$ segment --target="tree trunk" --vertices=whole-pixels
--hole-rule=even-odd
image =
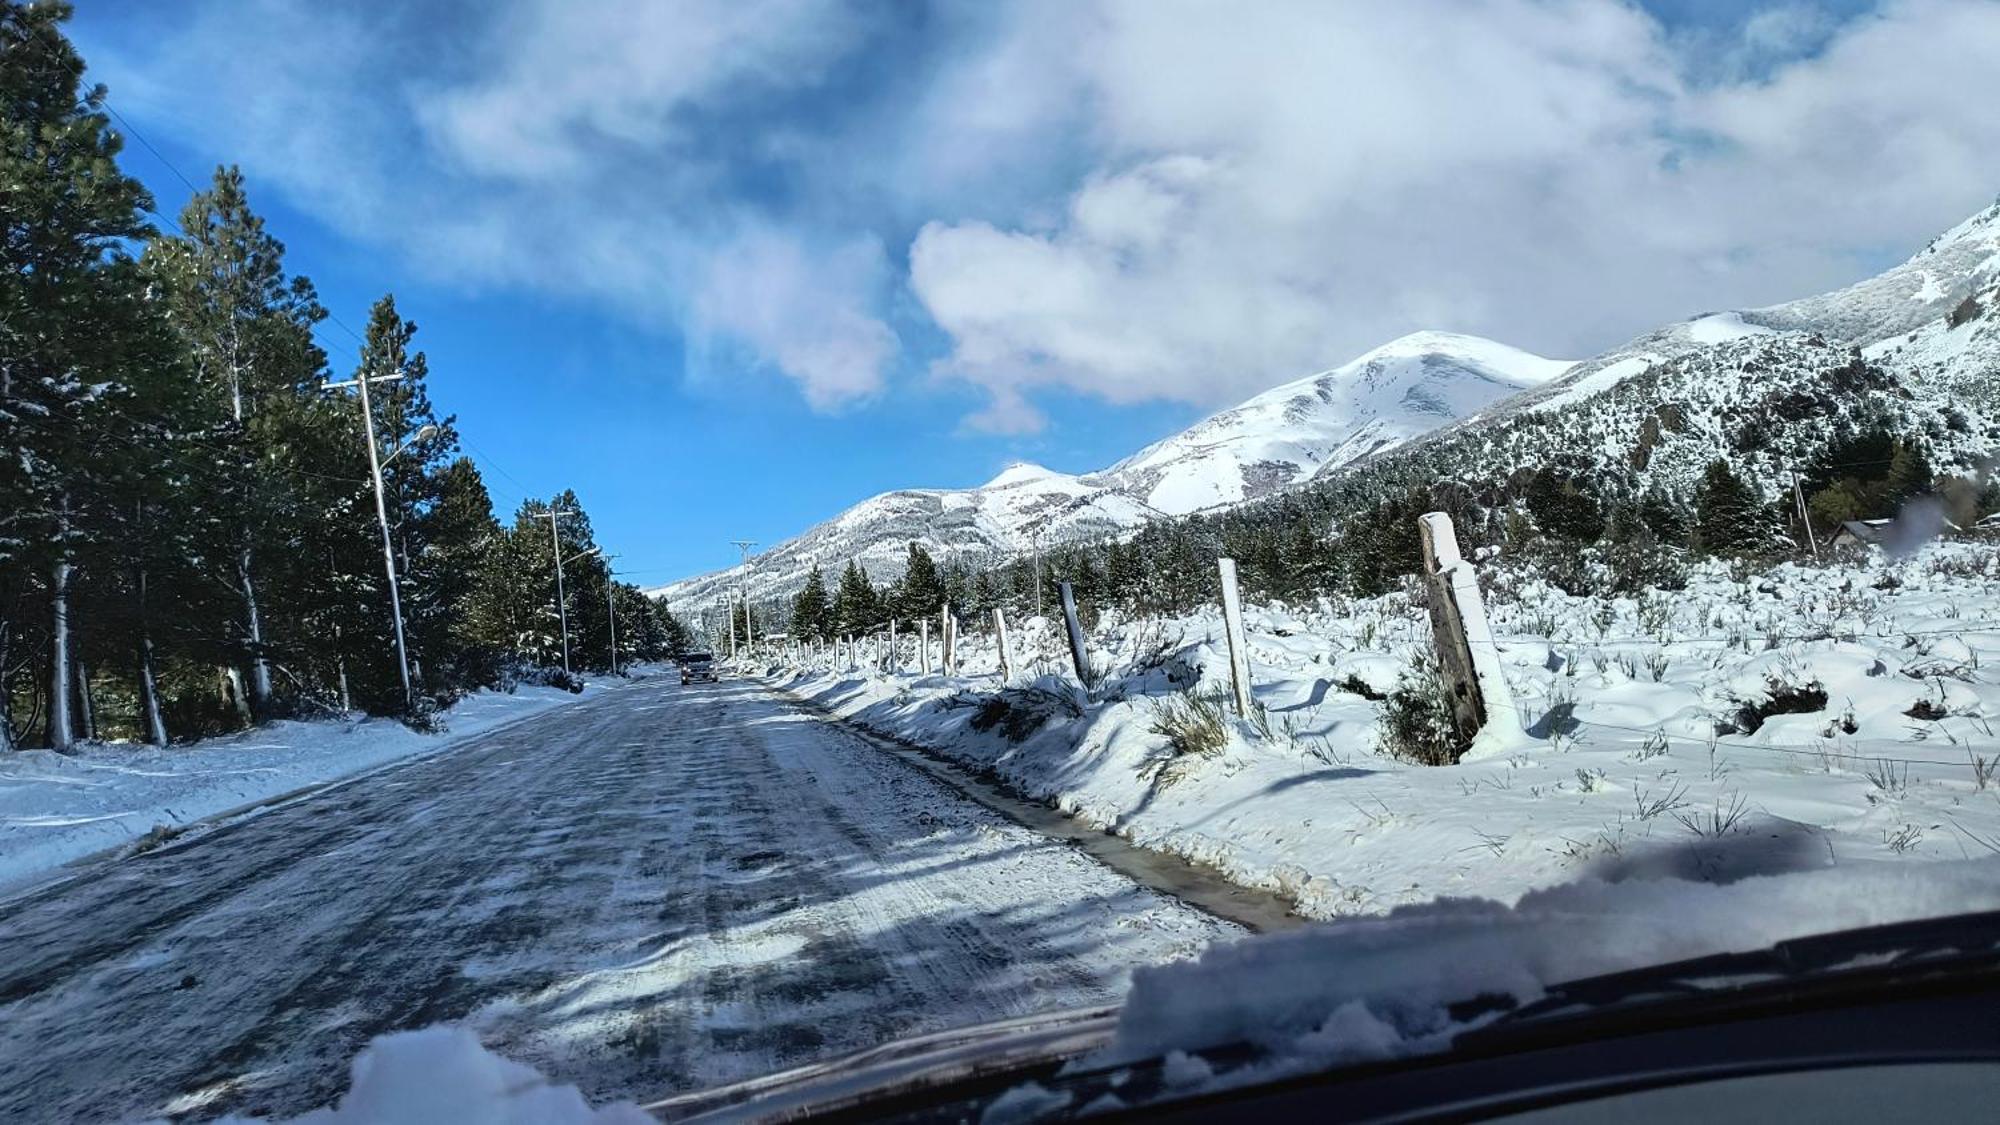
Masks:
[[[139,633],[137,650],[138,664],[140,717],[143,737],[149,744],[165,749],[169,743],[160,701],[153,645],[151,641],[148,606],[148,584],[146,571],[140,568],[136,576]]]
[[[69,752],[73,749],[74,737],[71,713],[72,697],[68,599],[72,565],[69,556],[67,506],[65,497],[58,523],[58,556],[52,568],[50,589],[52,626],[50,681],[50,710],[47,727],[50,747],[59,752]]]
[[[252,672],[247,721],[253,722],[267,716],[269,712],[271,689],[270,665],[264,651],[260,614],[252,574],[252,551],[246,547],[239,556],[239,575],[245,606],[249,639],[252,649]],[[241,676],[231,671],[240,698],[242,690]]]
[[[339,626],[335,626],[334,633],[340,704],[343,713],[352,712],[352,706],[349,681],[345,657],[343,632]]]
[[[254,725],[254,716],[245,692],[241,670],[233,665],[222,668],[224,700],[233,705],[245,727]]]
[[[138,644],[138,660],[141,718],[144,737],[151,745],[164,749],[170,744],[162,713],[152,644],[149,633],[142,628]]]
[[[76,663],[75,672],[78,695],[79,715],[82,735],[85,740],[95,742],[98,738],[98,732],[88,666],[80,657]]]
[[[8,671],[9,665],[8,661],[12,631],[11,622],[0,620],[0,754],[14,749],[11,706],[12,698],[12,682]]]

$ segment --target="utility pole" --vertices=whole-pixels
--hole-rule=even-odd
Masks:
[[[1791,470],[1790,475],[1800,516],[1803,522],[1816,564],[1821,561],[1816,539],[1809,513],[1796,470]]]
[[[738,547],[742,554],[742,565],[743,571],[738,584],[743,604],[744,638],[745,649],[754,648],[754,637],[752,624],[750,603],[747,586],[747,579],[750,563],[750,548],[756,545],[756,541],[739,540],[731,542]]]
[[[564,591],[563,564],[558,526],[560,516],[572,514],[573,510],[552,508],[541,514],[551,520],[552,545],[556,577],[556,597],[561,633],[563,667],[566,674],[571,674],[571,665],[566,613],[566,603]]]
[[[399,672],[406,707],[414,703],[401,607],[399,585],[391,532],[387,518],[382,473],[382,460],[377,443],[369,388],[372,383],[401,381],[404,377],[401,371],[384,375],[359,375],[353,380],[323,385],[328,390],[354,387],[358,389],[364,417],[364,431],[390,597]],[[424,430],[419,430],[412,443],[424,436]],[[390,459],[403,451],[399,448]]]
[[[1034,584],[1036,611],[1036,617],[1042,616],[1043,610],[1042,585],[1042,560],[1041,541],[1045,528],[1037,531],[1033,538],[1034,552]]]
[[[615,581],[611,561],[619,556],[601,555],[605,562],[607,605],[610,635],[610,654],[611,664],[610,671],[613,676],[619,675],[618,652],[616,632]]]

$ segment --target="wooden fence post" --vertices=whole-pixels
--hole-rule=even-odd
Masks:
[[[1454,724],[1461,739],[1469,744],[1498,712],[1513,712],[1513,701],[1505,680],[1472,565],[1461,556],[1452,521],[1447,513],[1433,512],[1418,517],[1426,575],[1431,591],[1430,617],[1442,675],[1451,697]]]
[[[1235,562],[1232,558],[1218,558],[1221,597],[1235,706],[1240,716],[1250,717],[1252,705],[1250,677]]]
[[[932,666],[928,635],[928,618],[919,618],[919,665],[922,675],[927,677],[932,674]]]
[[[1062,581],[1059,585],[1059,593],[1074,670],[1079,682],[1088,688],[1090,684],[1090,671],[1084,638],[1077,611],[1072,584],[1068,581]]]
[[[888,624],[888,647],[887,672],[892,675],[897,673],[899,666],[896,629],[896,620],[892,617]]]
[[[1002,608],[996,605],[992,611],[999,657],[1000,678],[1003,684],[1011,682],[1014,676],[1013,663],[1006,623]]]
[[[948,677],[955,675],[956,666],[954,618],[950,605],[946,602],[941,611],[941,666],[943,674]]]

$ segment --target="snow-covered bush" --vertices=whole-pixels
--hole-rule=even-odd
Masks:
[[[1470,746],[1456,732],[1449,689],[1433,658],[1419,655],[1382,705],[1380,736],[1384,750],[1393,758],[1421,765],[1449,765],[1456,764]]]

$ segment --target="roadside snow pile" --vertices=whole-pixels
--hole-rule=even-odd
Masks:
[[[1242,1042],[1263,1047],[1287,1064],[1317,1067],[1442,1049],[1470,1023],[1452,1017],[1448,1008],[1476,998],[1506,996],[1523,1005],[1539,1000],[1553,984],[1724,953],[1751,952],[1797,937],[2000,908],[2000,859],[1931,864],[1919,870],[1879,866],[1750,878],[1724,887],[1672,880],[1608,883],[1590,879],[1527,895],[1511,907],[1490,900],[1458,899],[1400,908],[1381,918],[1353,919],[1211,947],[1198,960],[1137,969],[1115,1039],[1091,1062],[1107,1066]]]
[[[278,722],[234,735],[161,750],[127,743],[87,744],[72,756],[39,749],[0,756],[0,889],[32,879],[66,863],[153,836],[157,838],[193,822],[403,758],[441,748],[504,723],[580,699],[577,694],[550,687],[522,687],[512,694],[490,691],[468,696],[445,713],[443,735],[421,735],[392,720]],[[599,681],[589,682],[584,698],[603,690]]]
[[[1992,729],[2000,702],[2000,557],[1989,544],[1938,544],[1909,559],[1736,574],[1725,563],[1698,564],[1683,590],[1577,597],[1520,564],[1490,568],[1489,613],[1523,733],[1504,753],[1447,767],[1417,766],[1391,753],[1382,703],[1431,644],[1427,614],[1409,595],[1246,608],[1257,716],[1231,714],[1219,613],[1209,609],[1176,619],[1105,619],[1089,641],[1091,667],[1107,670],[1088,693],[1071,677],[1059,623],[1031,618],[1014,631],[1015,681],[1001,689],[991,638],[962,637],[960,677],[888,674],[864,661],[771,672],[783,686],[852,720],[993,771],[1021,791],[1139,844],[1213,866],[1235,881],[1280,892],[1311,917],[1383,913],[1399,905],[1465,894],[1512,903],[1528,892],[1580,878],[1678,877],[1720,883],[1776,872],[1981,857],[2000,851],[2000,744]]]
[[[630,1102],[592,1109],[575,1086],[553,1086],[536,1070],[485,1050],[471,1030],[439,1026],[376,1037],[353,1061],[351,1087],[336,1105],[292,1119],[295,1125],[434,1125],[441,1122],[480,1122],[495,1125],[651,1125],[654,1119]],[[226,1118],[246,1122],[262,1119]]]

